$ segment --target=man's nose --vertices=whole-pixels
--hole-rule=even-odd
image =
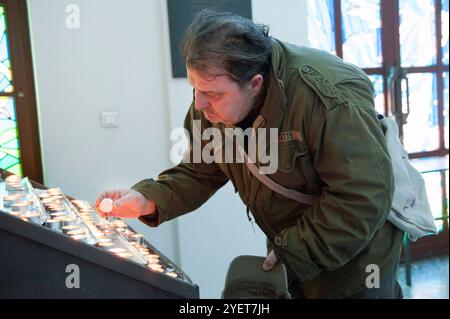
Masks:
[[[206,108],[210,105],[208,101],[200,94],[196,92],[195,97],[195,108],[200,111]]]

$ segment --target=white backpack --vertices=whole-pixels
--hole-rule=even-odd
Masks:
[[[388,216],[388,220],[400,229],[406,232],[412,241],[427,235],[436,234],[437,230],[429,203],[424,180],[420,172],[415,169],[409,161],[408,154],[403,147],[399,138],[399,129],[396,121],[390,118],[380,116],[380,122],[385,135],[388,149],[391,159],[393,168],[395,183],[395,190],[391,210]]]
[[[410,164],[408,155],[400,141],[398,125],[395,120],[378,115],[378,117],[384,133],[393,168],[395,184],[395,190],[391,209],[387,219],[398,228],[408,234],[409,238],[414,241],[418,238],[429,235],[436,234],[437,230],[428,200],[424,180],[420,172],[418,171]],[[249,161],[247,155],[241,147],[240,150],[243,155],[247,166],[251,173],[270,189],[286,197],[299,202],[310,205],[314,204],[318,197],[314,195],[306,194],[287,188],[275,182],[266,175],[260,173],[258,167]]]

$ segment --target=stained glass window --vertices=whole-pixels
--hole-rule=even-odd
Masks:
[[[444,98],[444,130],[445,146],[448,150],[449,146],[449,73],[445,72],[443,77],[444,79],[444,86],[443,90]]]
[[[442,27],[441,31],[442,33],[442,39],[441,43],[443,48],[443,64],[448,64],[449,62],[449,0],[442,0],[442,9],[441,13]]]
[[[404,146],[409,153],[431,151],[439,148],[439,129],[438,122],[437,99],[436,76],[430,73],[416,73],[408,75],[409,83],[409,89],[410,113],[407,119],[407,124],[403,126],[404,132]],[[403,112],[406,112],[406,89],[403,89],[403,101],[402,106],[404,107]]]
[[[403,67],[420,66],[428,66],[436,63],[436,47],[435,12],[434,0],[399,0],[400,18],[400,33],[401,55],[401,63]]]
[[[385,109],[384,104],[385,104],[384,100],[383,77],[382,75],[368,75],[371,80],[374,87],[374,93],[375,107],[378,113],[381,114],[385,114]]]
[[[5,169],[15,174],[22,175],[22,169],[20,159],[20,150],[18,138],[18,134],[14,99],[11,93],[13,92],[11,63],[9,53],[7,29],[4,6],[0,5],[0,168]]]
[[[0,37],[1,35],[0,42],[0,92],[12,92],[13,88],[11,84],[12,77],[11,66],[8,49],[8,41],[6,31],[6,21],[5,16],[4,9],[0,4]]]
[[[341,5],[343,28],[342,26],[343,59],[362,68],[367,68],[380,67],[382,63],[381,40],[381,16],[380,0],[342,0]]]
[[[316,48],[330,52],[334,54],[336,53],[335,45],[334,26],[334,19],[333,0],[309,0],[307,3],[308,19],[307,17],[308,25],[308,39],[311,47]]]

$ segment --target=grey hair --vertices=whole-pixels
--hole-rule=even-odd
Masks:
[[[186,31],[181,47],[182,55],[185,60],[188,67],[207,73],[209,68],[214,67],[224,69],[233,79],[241,84],[247,82],[256,74],[260,74],[265,78],[270,69],[272,49],[271,44],[271,39],[269,35],[269,27],[265,25],[256,24],[250,20],[240,16],[225,12],[216,12],[205,8],[196,15]],[[216,77],[219,74],[209,74]]]

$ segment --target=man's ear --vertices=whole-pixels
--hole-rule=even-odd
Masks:
[[[256,74],[250,81],[250,89],[252,93],[252,95],[258,95],[261,90],[263,86],[264,79],[262,75],[260,74]]]

